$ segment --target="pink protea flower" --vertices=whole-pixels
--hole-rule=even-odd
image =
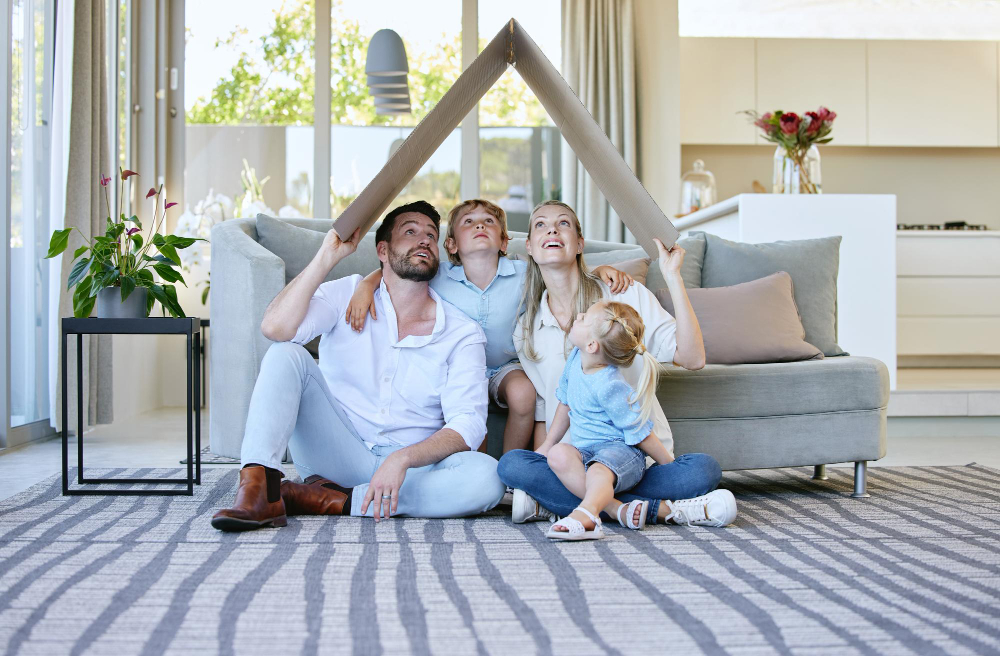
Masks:
[[[814,112],[806,112],[806,116],[809,121],[805,130],[805,134],[810,135],[817,133],[822,126],[823,122],[818,113]]]
[[[121,178],[123,181],[128,179],[129,177],[133,176],[137,176],[139,175],[135,172],[131,170],[124,170],[121,174]]]
[[[156,195],[157,193],[155,189],[156,188],[150,188],[146,195],[146,199],[148,199]]]
[[[754,121],[754,125],[766,132],[770,132],[774,127],[769,122],[774,114],[769,112],[762,115]]]
[[[100,176],[100,184],[102,187],[106,187],[110,181],[112,179],[108,176],[104,176],[102,173]]]
[[[780,127],[782,132],[788,135],[797,133],[802,120],[796,113],[786,113],[781,116],[780,121]]]
[[[818,116],[820,121],[827,122],[833,122],[837,115],[836,113],[830,110],[825,107],[821,106],[816,113]]]
[[[178,204],[176,203],[178,202],[170,202],[165,204],[164,209],[168,209]]]

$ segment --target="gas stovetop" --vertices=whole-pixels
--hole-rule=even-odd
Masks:
[[[951,231],[984,231],[989,228],[983,224],[969,224],[964,221],[956,221],[954,222],[946,222],[942,224],[897,224],[897,230],[906,230],[939,231],[944,230]]]

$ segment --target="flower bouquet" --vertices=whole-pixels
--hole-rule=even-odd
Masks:
[[[74,263],[68,277],[68,289],[76,288],[73,295],[74,316],[83,318],[90,315],[99,293],[105,298],[109,296],[108,290],[117,290],[123,305],[134,292],[146,297],[139,309],[141,316],[148,316],[154,302],[159,300],[165,312],[177,317],[186,316],[178,301],[174,282],[185,284],[182,275],[175,269],[182,264],[178,251],[204,239],[172,235],[164,236],[158,232],[165,217],[166,211],[178,203],[166,201],[162,186],[150,189],[144,198],[154,201],[153,221],[146,238],[143,237],[143,227],[136,215],[127,217],[123,211],[111,212],[107,187],[112,178],[101,175],[99,181],[105,192],[108,215],[104,234],[90,240],[81,232],[85,242],[73,254]],[[60,255],[67,247],[70,234],[74,227],[53,231],[46,259]],[[120,199],[124,199],[124,187],[129,178],[139,175],[133,171],[120,169]],[[153,247],[156,255],[149,255]],[[164,196],[161,208],[160,196]]]
[[[754,125],[761,129],[763,138],[778,145],[775,169],[775,193],[795,193],[796,187],[804,193],[821,193],[819,174],[819,155],[815,145],[832,142],[830,134],[836,113],[821,106],[817,111],[801,115],[779,110],[761,115],[751,110],[744,111],[753,121]],[[790,160],[791,170],[782,162],[780,171],[778,163],[779,154],[782,160]]]

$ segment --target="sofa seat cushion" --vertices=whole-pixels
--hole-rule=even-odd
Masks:
[[[668,420],[766,417],[859,411],[886,408],[889,396],[888,370],[883,363],[873,358],[845,356],[838,358],[767,364],[709,365],[697,372],[671,367],[660,379],[657,394]]]

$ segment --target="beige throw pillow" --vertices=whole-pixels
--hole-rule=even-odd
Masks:
[[[804,341],[805,333],[794,299],[791,276],[783,270],[763,278],[730,286],[686,290],[701,327],[705,345],[707,364],[737,364],[785,362],[824,358],[819,348]],[[655,294],[665,310],[674,315],[674,308],[668,289],[661,289]]]

